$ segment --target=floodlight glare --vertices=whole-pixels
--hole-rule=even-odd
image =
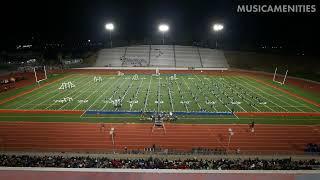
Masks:
[[[159,31],[164,32],[168,31],[169,30],[169,26],[165,24],[161,24],[160,26],[159,24]]]
[[[213,26],[213,30],[216,31],[220,31],[225,27],[221,24],[214,24]]]
[[[110,46],[112,49],[112,40],[111,36],[113,29],[114,31],[114,27],[113,23],[107,23],[105,26],[106,30],[109,31]]]
[[[109,23],[105,25],[105,28],[110,31],[113,31],[114,29],[114,25],[111,23]]]

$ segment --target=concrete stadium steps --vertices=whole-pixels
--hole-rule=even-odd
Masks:
[[[199,49],[199,50],[202,61],[204,67],[229,67],[229,66],[224,55],[223,51],[219,50],[212,49],[200,48]]]
[[[168,67],[174,67],[174,57],[173,46],[171,45],[153,45],[151,46],[150,59],[150,66]]]
[[[205,48],[200,48],[191,46],[169,45],[140,45],[136,46],[121,47],[109,49],[102,49],[99,53],[95,66],[98,67],[103,67],[109,65],[113,67],[121,67],[122,65],[119,57],[124,56],[128,58],[133,58],[144,59],[145,61],[141,66],[162,67],[195,67],[202,68],[200,67],[209,68],[228,68],[229,66],[224,55],[223,51]],[[134,66],[129,63],[129,64],[123,66]]]
[[[137,58],[145,60],[145,63],[141,64],[144,66],[147,66],[149,59],[149,45],[141,45],[137,46],[131,46],[127,47],[127,49],[125,57],[127,58],[134,59],[132,58]],[[127,66],[131,66],[129,65],[131,64],[127,65]]]
[[[120,57],[124,55],[126,47],[116,47],[118,48],[104,49],[100,50],[96,62],[95,66],[98,67],[102,67],[110,65],[113,66],[121,66],[121,64]]]
[[[202,67],[201,64],[199,55],[197,51],[197,47],[187,46],[182,46],[176,45],[175,47],[176,59],[177,63],[177,67]]]

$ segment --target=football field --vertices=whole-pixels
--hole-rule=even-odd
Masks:
[[[75,110],[105,112],[208,112],[212,113],[227,112],[320,112],[320,108],[313,104],[293,95],[280,90],[247,76],[219,76],[172,74],[166,74],[158,76],[148,75],[125,75],[121,76],[111,75],[103,75],[71,74],[64,78],[39,88],[1,104],[0,109],[21,110]],[[95,82],[94,79],[100,79]]]

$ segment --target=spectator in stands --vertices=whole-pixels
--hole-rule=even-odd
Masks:
[[[105,157],[74,157],[52,156],[30,156],[24,155],[20,156],[12,155],[0,155],[0,166],[13,167],[51,167],[74,168],[121,168],[144,169],[210,169],[233,170],[295,170],[314,169],[319,168],[320,162],[315,160],[305,160],[293,161],[291,158],[287,159],[273,159],[269,160],[255,159],[248,159],[240,160],[242,159],[230,160],[226,159],[212,160],[201,159],[171,160],[161,160],[157,158],[141,159],[109,159]]]
[[[315,144],[310,143],[306,145],[305,152],[313,154],[319,154],[320,152],[320,144],[319,146],[316,144]]]

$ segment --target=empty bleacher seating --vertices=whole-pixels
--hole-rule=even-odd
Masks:
[[[153,45],[151,46],[150,61],[150,66],[155,66],[174,67],[174,63],[173,46],[171,45]]]
[[[225,58],[223,51],[219,50],[204,48],[200,48],[191,46],[169,45],[139,45],[137,46],[120,47],[109,49],[102,49],[99,53],[95,66],[98,67],[110,66],[113,67],[119,67],[123,66],[125,67],[140,66],[144,67],[148,66],[155,67],[188,67],[221,68],[228,68],[229,66]]]
[[[175,48],[177,65],[175,66],[180,67],[201,67],[201,64],[199,55],[196,47],[188,46],[180,46],[176,45]]]

